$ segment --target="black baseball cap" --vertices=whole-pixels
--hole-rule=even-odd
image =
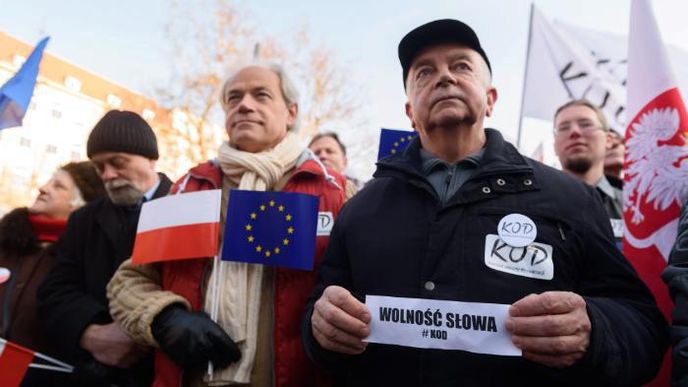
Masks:
[[[422,25],[411,31],[403,37],[398,46],[398,55],[402,67],[404,87],[405,87],[408,73],[414,58],[424,49],[435,44],[446,43],[456,43],[467,46],[479,53],[486,63],[491,74],[492,72],[490,63],[486,54],[482,47],[476,34],[472,28],[466,24],[460,21],[452,19],[440,19]]]

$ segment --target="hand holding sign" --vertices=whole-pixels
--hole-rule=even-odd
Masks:
[[[311,319],[313,335],[322,347],[329,350],[347,354],[360,354],[365,350],[367,343],[362,341],[369,335],[370,313],[365,305],[359,301],[347,290],[338,286],[328,286],[315,304]]]
[[[523,350],[523,357],[546,366],[561,368],[570,366],[584,355],[589,345],[590,339],[591,323],[586,308],[586,302],[580,295],[570,292],[551,291],[537,295],[533,294],[526,296],[512,305],[509,310],[510,318],[506,323],[506,327],[513,335],[512,340],[515,346]]]

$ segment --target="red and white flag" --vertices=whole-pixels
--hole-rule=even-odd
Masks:
[[[7,387],[16,387],[20,385],[28,368],[34,357],[34,352],[15,344],[4,340],[0,340],[0,386]]]
[[[681,202],[688,192],[688,153],[685,143],[685,137],[688,132],[688,116],[673,74],[648,0],[633,0],[631,7],[628,71],[627,105],[629,122],[626,132],[626,147],[624,197],[624,253],[653,293],[662,312],[670,320],[672,304],[667,288],[659,276],[666,266],[669,253],[676,238]],[[666,360],[663,368],[653,385],[669,385],[669,366]]]
[[[168,196],[145,203],[142,208],[137,229],[137,233],[131,259],[134,264],[194,258],[211,257],[217,255],[219,250],[219,229],[221,190],[209,190]]]

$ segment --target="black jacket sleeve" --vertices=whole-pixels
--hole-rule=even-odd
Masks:
[[[669,258],[669,265],[662,274],[662,278],[668,286],[674,303],[674,309],[672,313],[671,340],[673,346],[672,367],[672,385],[677,386],[688,385],[688,206],[684,203],[679,223],[678,236]]]
[[[586,355],[581,362],[584,369],[591,371],[593,375],[603,375],[607,385],[639,385],[651,380],[658,371],[668,344],[668,327],[649,290],[641,280],[629,262],[614,244],[610,224],[605,212],[598,201],[592,200],[586,212],[588,216],[584,233],[585,255],[582,259],[582,279],[578,291],[586,300],[588,313],[592,326],[590,342]]]
[[[84,260],[90,258],[84,256],[82,247],[84,243],[83,238],[88,225],[88,215],[81,211],[76,211],[69,219],[66,232],[60,240],[55,263],[39,290],[39,314],[43,322],[44,330],[64,356],[71,360],[78,358],[81,351],[79,343],[82,334],[87,326],[94,323],[104,324],[112,321],[105,305],[98,301],[86,292],[84,280],[88,274],[84,272]]]
[[[349,360],[353,356],[330,351],[321,347],[313,335],[311,320],[315,303],[322,295],[326,287],[335,285],[350,289],[352,283],[344,240],[342,223],[346,221],[346,207],[345,205],[337,218],[333,227],[326,252],[319,270],[319,280],[307,303],[302,326],[302,338],[306,354],[316,364],[335,374],[346,368]]]

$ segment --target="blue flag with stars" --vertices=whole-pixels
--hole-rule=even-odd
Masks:
[[[222,254],[222,260],[262,264],[306,270],[313,270],[318,214],[319,198],[311,195],[296,193],[235,190],[230,191]]]
[[[40,41],[15,75],[0,87],[0,130],[12,127],[21,126],[32,97],[36,82],[40,64],[44,50],[49,40],[49,36]]]
[[[402,130],[384,129],[381,130],[378,154],[378,160],[388,156],[403,152],[412,140],[417,136],[417,132]]]

